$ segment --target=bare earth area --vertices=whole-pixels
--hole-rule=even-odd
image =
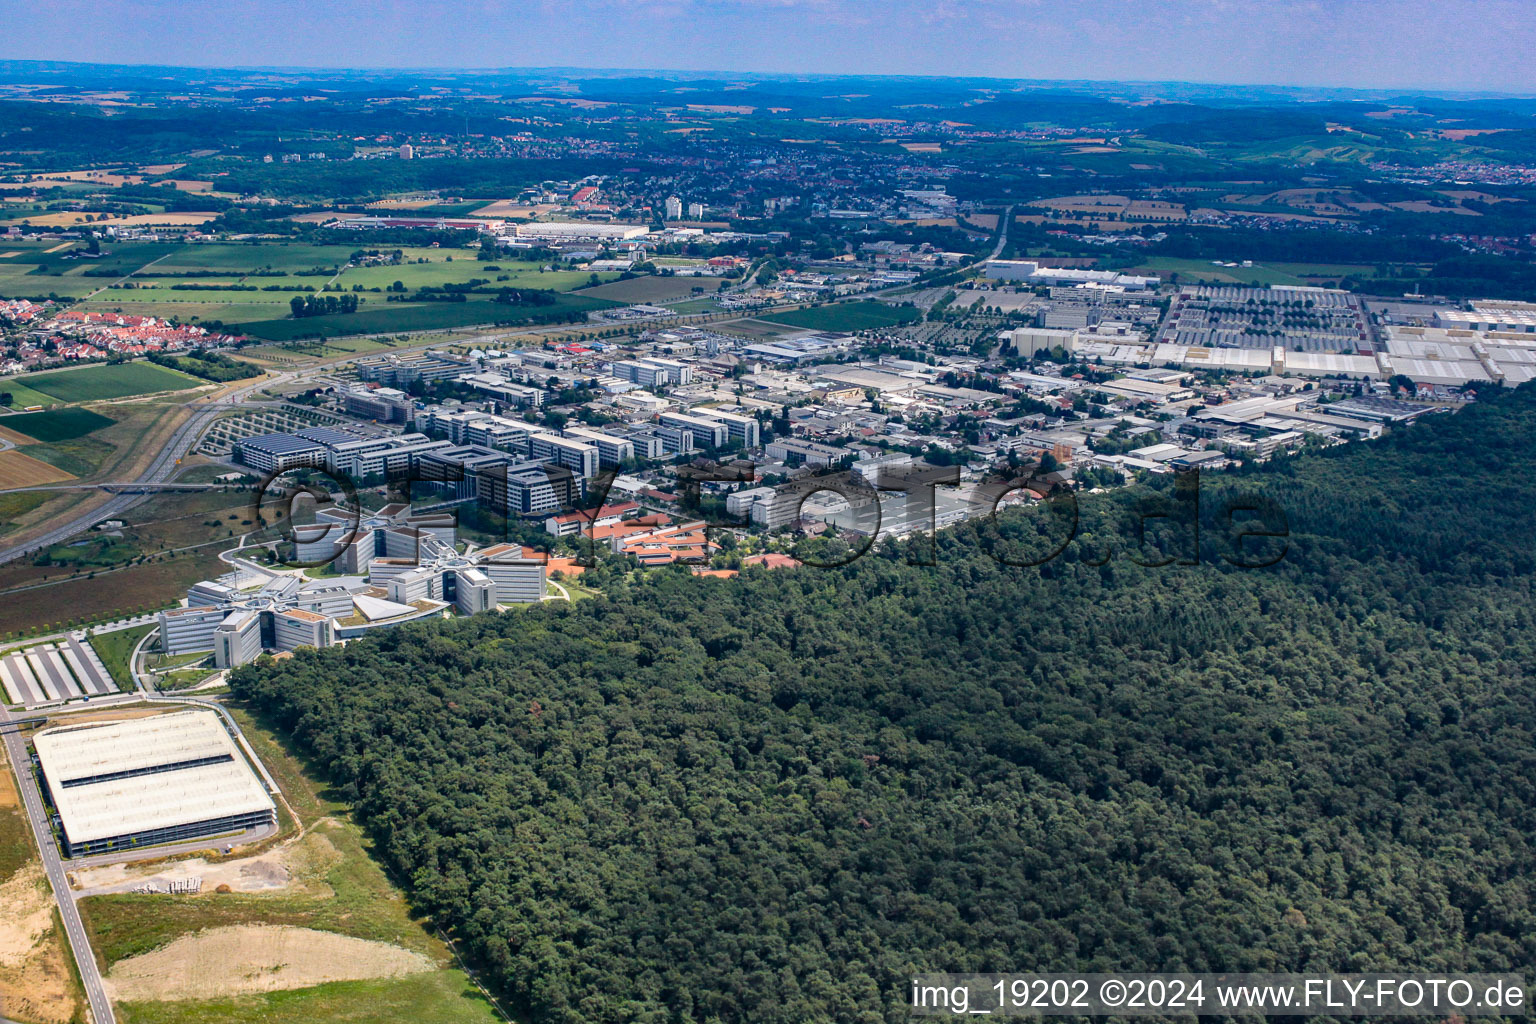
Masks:
[[[252,993],[304,988],[330,982],[404,976],[438,969],[427,957],[394,945],[290,926],[246,926],[215,928],[182,937],[157,950],[117,962],[106,977],[108,991],[114,1000],[204,1000]]]
[[[74,1018],[77,1007],[70,983],[69,968],[57,942],[52,940],[54,930],[52,901],[41,864],[33,860],[0,885],[0,1016],[50,1024],[62,1024]]]
[[[234,892],[255,893],[282,890],[305,895],[328,896],[329,888],[322,880],[325,871],[341,857],[325,835],[311,833],[298,842],[273,849],[256,856],[211,862],[199,857],[158,865],[115,864],[72,871],[70,875],[72,886],[82,896],[127,892],[148,884],[164,891],[170,890],[170,883],[196,878],[202,881],[201,893],[207,894],[224,885]]]

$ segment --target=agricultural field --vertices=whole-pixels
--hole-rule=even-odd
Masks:
[[[341,269],[354,250],[373,248],[393,252],[394,246],[370,246],[364,236],[356,244],[320,245],[301,243],[209,243],[181,245],[121,270],[142,269],[129,280],[82,275],[87,267],[56,270],[63,278],[38,277],[36,266],[0,264],[0,294],[38,294],[53,291],[74,296],[83,310],[125,312],[190,322],[217,322],[231,326],[290,319],[290,300],[296,296],[319,292],[326,286],[347,291],[360,290],[364,313],[390,312],[374,319],[387,323],[403,320],[411,330],[485,322],[479,315],[466,322],[462,312],[400,317],[387,301],[387,290],[397,281],[410,292],[419,288],[484,280],[485,286],[566,291],[589,284],[592,274],[570,270],[544,270],[537,264],[513,260],[489,264],[476,260],[474,250],[401,247],[402,264]],[[313,332],[338,333],[322,324],[311,324]],[[253,333],[270,338],[273,330],[263,327]],[[397,329],[363,325],[364,331]],[[35,250],[15,259],[36,259]],[[613,280],[617,274],[603,274],[599,280]],[[487,301],[488,296],[472,296],[470,301]]]
[[[89,477],[105,466],[114,455],[125,455],[143,447],[141,442],[161,419],[174,413],[177,407],[150,402],[114,407],[114,417],[108,417],[85,410],[54,409],[40,415],[52,417],[57,413],[84,412],[103,421],[88,433],[64,436],[97,420],[79,418],[45,419],[40,429],[53,430],[57,436],[51,440],[22,444],[20,451],[57,467],[74,476]],[[8,426],[6,420],[17,417],[0,418],[0,426]],[[159,370],[153,364],[141,364]],[[18,435],[19,440],[29,435]]]
[[[680,301],[667,302],[666,306],[678,313],[687,314],[718,312],[720,308],[718,302],[712,297],[701,297]]]
[[[28,635],[43,630],[48,624],[107,620],[129,614],[169,607],[184,597],[187,587],[227,571],[227,566],[217,558],[218,546],[212,546],[119,569],[95,570],[36,566],[29,562],[0,567],[0,585],[17,578],[33,580],[46,579],[49,585],[24,589],[0,589],[0,637],[9,634]]]
[[[76,368],[25,375],[17,379],[22,386],[49,396],[60,402],[82,402],[106,400],[160,392],[184,390],[200,386],[206,382],[148,362],[131,362],[118,364],[98,364]]]
[[[19,410],[34,406],[47,406],[55,404],[56,400],[51,396],[34,390],[20,383],[20,377],[0,377],[0,393],[9,393],[12,397],[10,409]]]
[[[1167,257],[1154,257],[1125,273],[1161,276],[1166,281],[1176,276],[1180,283],[1247,284],[1256,282],[1262,285],[1316,285],[1350,275],[1374,274],[1374,268],[1363,265],[1291,263],[1256,263],[1251,267],[1229,267],[1213,264],[1208,260]]]
[[[0,490],[31,487],[72,480],[74,475],[59,467],[15,449],[0,452]]]
[[[37,441],[50,442],[77,438],[111,425],[116,421],[99,413],[83,408],[75,407],[41,412],[18,414],[0,418],[0,428],[20,434]]]
[[[693,288],[703,287],[705,296],[718,290],[720,279],[712,278],[640,276],[627,280],[618,281],[583,290],[582,294],[594,297],[612,300],[627,304],[667,304],[676,300],[694,298]]]
[[[122,894],[86,896],[80,904],[99,959],[126,1024],[181,1024],[275,1022],[412,1020],[441,1024],[493,1024],[500,1018],[455,963],[447,947],[412,917],[409,906],[372,857],[372,842],[350,818],[350,808],[310,780],[285,744],[261,723],[236,708],[243,731],[281,787],[298,820],[280,808],[280,821],[291,842],[266,844],[239,858],[196,858],[178,870],[193,872],[230,890],[179,897]],[[165,864],[137,869],[144,876],[169,869]]]
[[[36,491],[21,491],[12,493],[0,494],[0,536],[12,531],[19,526],[18,520],[35,511],[54,497],[54,492]]]
[[[325,268],[338,269],[358,246],[273,242],[182,244],[155,266],[157,271],[172,273],[191,271],[246,271],[269,270],[289,272]],[[252,283],[262,283],[265,279],[257,278]]]
[[[770,322],[815,330],[849,332],[882,328],[915,321],[921,318],[921,312],[915,308],[893,306],[873,301],[863,301],[833,304],[768,315],[761,318]]]
[[[228,491],[166,492],[124,514],[125,528],[107,533],[88,531],[29,559],[0,566],[0,635],[62,619],[101,620],[121,614],[170,606],[180,599],[191,584],[228,571],[216,555],[252,529],[249,492],[238,488]],[[0,503],[14,496],[0,494]]]
[[[399,303],[349,314],[335,314],[297,319],[272,320],[241,324],[241,329],[252,336],[275,341],[283,341],[314,337],[327,338],[351,334],[447,329],[481,324],[526,323],[547,315],[579,313],[610,307],[613,303],[581,296],[561,295],[555,304],[546,306],[507,306],[486,300],[457,303]]]
[[[767,320],[747,317],[722,323],[715,328],[725,333],[744,337],[754,340],[778,338],[798,333],[801,329],[795,326],[778,323]]]
[[[110,281],[109,270],[125,274],[165,258],[187,247],[185,243],[171,242],[114,242],[104,246],[98,258],[81,258],[76,244],[67,243],[29,248],[20,256],[14,258],[18,264],[29,264],[36,268],[32,273],[39,283],[33,291],[65,290],[62,277],[72,294],[81,295]]]

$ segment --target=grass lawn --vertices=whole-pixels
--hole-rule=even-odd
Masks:
[[[37,557],[46,563],[77,568],[96,569],[124,564],[142,553],[134,543],[103,535],[92,537],[52,546]]]
[[[54,492],[36,491],[25,491],[5,494],[0,494],[0,536],[18,527],[17,520],[22,516],[33,511],[54,497]]]
[[[117,422],[110,418],[84,408],[68,408],[56,410],[21,414],[0,419],[0,426],[43,442],[53,442],[77,438]]]
[[[770,322],[816,330],[848,332],[886,327],[918,320],[923,315],[914,307],[898,307],[868,300],[835,304],[768,315],[760,318]]]
[[[308,337],[332,337],[352,334],[434,330],[482,324],[512,324],[536,322],[542,317],[581,313],[615,305],[598,299],[562,295],[553,306],[509,306],[487,301],[468,301],[461,303],[399,303],[349,314],[335,314],[303,318],[260,321],[241,324],[240,329],[250,335],[276,341],[295,340]]]
[[[91,437],[78,437],[55,442],[21,445],[18,450],[31,457],[47,463],[73,476],[83,478],[93,476],[116,450],[116,445]]]
[[[190,389],[204,383],[187,375],[147,362],[130,362],[118,364],[98,364],[77,368],[28,375],[18,379],[25,386],[64,402],[96,401],[159,392]]]
[[[309,1024],[320,1021],[332,1024],[391,1024],[408,1021],[414,1024],[496,1024],[502,1019],[458,970],[445,970],[393,979],[331,983],[310,988],[202,1002],[128,1002],[116,1004],[119,1018],[128,1024]]]
[[[155,626],[148,624],[127,629],[93,635],[90,643],[121,690],[130,691],[134,688],[129,666],[129,659],[136,645]]]

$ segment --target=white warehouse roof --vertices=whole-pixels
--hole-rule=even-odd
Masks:
[[[85,843],[239,815],[275,811],[275,805],[214,711],[191,710],[126,721],[48,729],[37,734],[33,741],[57,810],[71,844]]]

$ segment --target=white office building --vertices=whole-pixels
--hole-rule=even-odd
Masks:
[[[162,647],[166,654],[175,655],[215,649],[215,632],[227,616],[227,609],[219,606],[198,606],[161,611],[158,617]]]
[[[334,642],[332,622],[326,615],[300,608],[292,608],[273,613],[273,622],[275,646],[281,651],[291,651],[303,646],[322,648],[329,646]],[[352,602],[348,597],[348,614]]]
[[[713,419],[681,413],[663,413],[658,420],[664,426],[685,431],[691,434],[697,446],[717,448],[724,446],[730,435],[730,431],[727,425]]]
[[[262,652],[261,616],[257,610],[239,609],[227,614],[214,633],[215,666],[222,669],[234,668],[252,662]]]

